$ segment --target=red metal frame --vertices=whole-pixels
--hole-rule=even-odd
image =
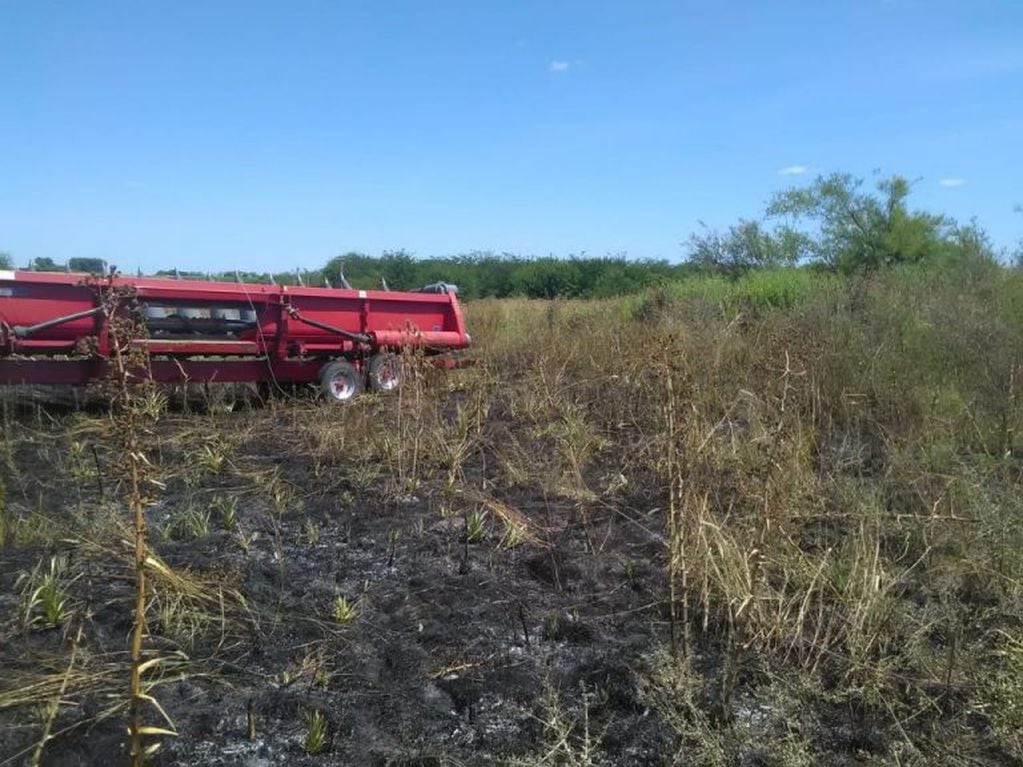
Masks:
[[[326,361],[343,355],[358,362],[379,351],[416,347],[433,356],[466,348],[470,341],[459,302],[453,293],[366,291],[112,276],[107,278],[75,274],[0,271],[0,384],[81,384],[105,376],[110,352],[110,328],[106,310],[83,316],[109,303],[112,295],[120,296],[115,313],[125,313],[129,302],[173,312],[174,322],[188,330],[187,309],[208,315],[207,323],[214,322],[214,309],[245,313],[251,319],[219,334],[178,334],[162,329],[147,338],[134,339],[133,344],[148,351],[154,381],[312,382]]]

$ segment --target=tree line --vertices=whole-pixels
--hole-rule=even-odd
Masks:
[[[365,288],[413,289],[438,281],[456,284],[464,297],[599,298],[635,293],[653,285],[709,273],[737,279],[750,270],[785,267],[819,269],[844,274],[863,273],[905,263],[938,263],[965,259],[1014,260],[1017,267],[1023,268],[1023,242],[1014,254],[998,252],[976,222],[962,224],[946,216],[909,208],[910,182],[901,176],[881,178],[871,185],[848,174],[836,173],[817,177],[811,184],[783,190],[771,199],[759,219],[742,219],[723,231],[707,230],[692,235],[683,245],[686,259],[676,264],[663,259],[629,259],[624,256],[525,257],[513,254],[479,251],[466,254],[420,258],[400,249],[373,256],[352,251],[335,257],[319,269],[281,272],[189,272],[172,269],[157,271],[158,276],[287,284],[327,285]],[[65,266],[45,257],[34,259],[28,268],[44,271],[104,272],[108,266],[98,258],[71,258]],[[0,252],[0,268],[12,268],[12,257]]]
[[[270,273],[236,272],[210,274],[163,269],[158,275],[198,279],[224,279],[236,281],[342,287],[347,284],[354,288],[403,290],[420,288],[431,283],[443,282],[456,285],[462,297],[599,298],[634,293],[659,282],[675,280],[698,268],[688,263],[672,264],[665,260],[630,260],[623,256],[596,257],[574,256],[566,259],[525,257],[505,253],[477,252],[461,255],[418,258],[404,250],[384,252],[380,257],[351,252],[335,257],[320,269]]]

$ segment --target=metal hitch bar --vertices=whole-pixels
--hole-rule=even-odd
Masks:
[[[285,308],[290,317],[308,325],[339,335],[355,342],[370,345],[372,344],[372,339],[368,334],[350,332],[334,326],[314,320],[302,316],[298,309],[288,304]]]
[[[80,319],[93,316],[104,311],[104,307],[99,306],[88,310],[52,319],[30,326],[15,326],[11,329],[16,338],[25,338],[39,331]]]

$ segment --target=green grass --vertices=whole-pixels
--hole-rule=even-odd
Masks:
[[[632,308],[633,313],[642,318],[649,316],[649,312],[693,302],[708,304],[723,313],[732,316],[741,312],[792,309],[822,295],[840,288],[845,278],[818,270],[802,268],[779,268],[748,272],[734,280],[718,275],[695,275],[686,279],[666,284],[625,300]]]

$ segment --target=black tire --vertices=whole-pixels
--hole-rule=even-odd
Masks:
[[[367,367],[367,381],[370,389],[375,392],[384,394],[396,392],[402,383],[403,373],[401,360],[397,355],[388,353],[381,353],[375,355],[371,358]]]
[[[320,389],[323,395],[329,400],[340,403],[352,401],[363,391],[364,385],[363,378],[356,366],[347,360],[339,359],[327,363],[321,370],[319,375]]]

